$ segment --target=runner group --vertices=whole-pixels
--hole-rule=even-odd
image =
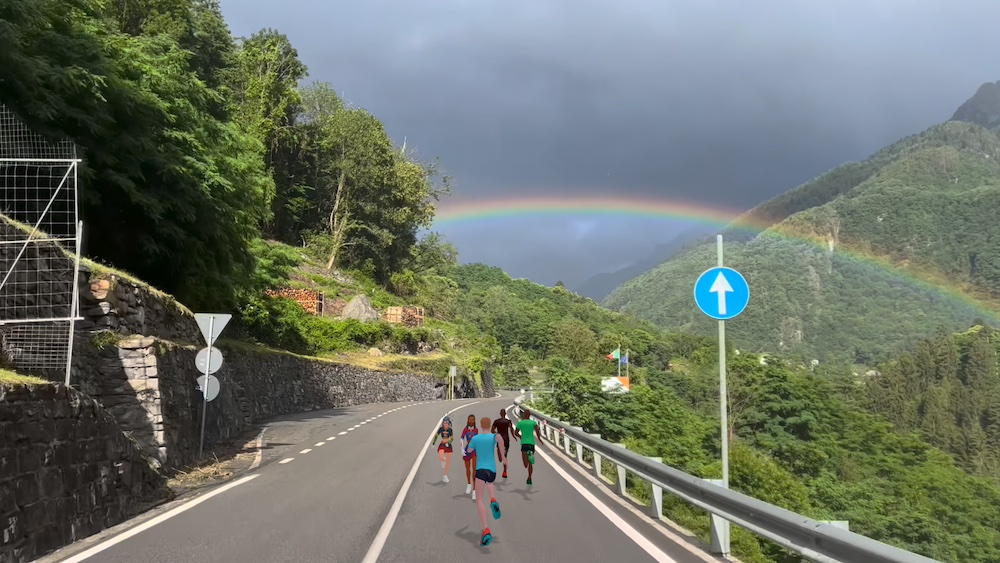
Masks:
[[[506,417],[506,409],[501,409],[499,418],[492,422],[488,417],[481,418],[477,429],[475,415],[469,415],[459,437],[465,466],[467,484],[466,491],[476,503],[483,528],[481,545],[486,546],[493,540],[487,524],[486,508],[483,499],[484,493],[488,492],[493,519],[499,519],[501,515],[499,504],[495,497],[494,482],[497,476],[496,460],[498,456],[503,466],[502,478],[507,478],[509,445],[511,438],[520,441],[522,462],[528,473],[526,484],[532,486],[532,480],[536,443],[541,443],[541,433],[538,423],[530,418],[529,409],[522,409],[521,418],[516,424]],[[449,482],[448,473],[453,449],[454,433],[450,418],[445,416],[432,441],[432,446],[440,440],[437,451],[443,470],[443,482]]]

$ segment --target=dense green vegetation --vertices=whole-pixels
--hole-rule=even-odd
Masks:
[[[490,372],[500,384],[525,385],[543,378],[557,390],[541,408],[698,476],[719,475],[715,346],[710,327],[689,301],[694,275],[715,263],[711,248],[696,248],[619,290],[610,302],[665,325],[704,335],[676,334],[632,315],[612,312],[561,287],[545,288],[481,264],[459,266],[454,247],[426,229],[448,184],[433,164],[418,162],[389,139],[377,117],[343,102],[328,83],[301,84],[308,72],[286,37],[272,29],[234,40],[214,0],[11,0],[0,4],[0,99],[37,131],[76,141],[84,154],[88,254],[151,281],[192,306],[234,309],[239,319],[227,333],[246,344],[444,376],[452,363],[475,377]],[[749,310],[730,325],[738,348],[787,350],[795,360],[824,359],[813,371],[797,361],[731,350],[732,484],[739,490],[816,518],[849,519],[853,530],[947,561],[1000,561],[1000,427],[1000,385],[992,330],[980,328],[954,337],[945,332],[908,354],[893,352],[943,327],[965,329],[984,312],[842,251],[908,264],[910,275],[946,279],[991,298],[1000,274],[992,248],[1000,139],[973,125],[947,124],[889,147],[865,163],[848,165],[754,211],[776,229],[730,248],[726,262],[746,272],[754,292]],[[416,328],[311,315],[293,301],[268,296],[267,290],[284,287],[317,289],[331,302],[364,294],[377,309],[419,304],[427,314],[426,326]],[[603,394],[599,380],[617,369],[603,357],[617,346],[630,350],[631,394]],[[776,547],[738,530],[733,543],[745,561],[793,561]],[[670,517],[706,536],[707,517],[668,499]],[[873,378],[859,379],[845,362],[887,361]],[[833,243],[818,250],[788,235]],[[370,346],[390,353],[368,356]]]
[[[990,310],[1000,296],[1000,256],[993,243],[1000,235],[996,221],[1000,189],[1000,138],[997,133],[969,123],[948,122],[889,147],[862,164],[844,166],[764,206],[772,220],[783,220],[753,239],[726,244],[726,263],[746,275],[753,295],[745,313],[730,323],[734,343],[752,351],[784,352],[802,359],[835,359],[872,364],[910,346],[942,325],[951,330],[961,330],[980,316],[994,324],[997,318]],[[618,288],[607,300],[607,306],[639,315],[668,328],[710,334],[715,325],[698,312],[690,296],[690,288],[699,273],[714,263],[714,246],[702,245],[674,258]],[[978,303],[955,296],[964,294],[976,296]]]
[[[886,399],[876,385],[868,390],[847,366],[827,367],[812,371],[772,356],[730,353],[731,487],[747,494],[817,519],[848,519],[853,531],[944,561],[993,561],[1000,558],[1000,491],[997,481],[968,475],[951,458],[905,428],[895,431],[882,415],[868,411],[868,402]],[[633,382],[631,394],[612,396],[600,392],[599,379],[559,358],[551,359],[544,372],[557,392],[538,407],[645,455],[662,457],[664,462],[706,479],[721,477],[719,458],[716,345],[689,340],[687,349],[674,348],[671,370],[645,368],[645,385]],[[799,561],[775,546],[738,529],[734,534],[734,549],[744,561]],[[668,516],[707,539],[709,518],[679,501],[667,501]],[[999,385],[995,355],[989,356],[991,385]],[[637,485],[631,491],[640,498],[649,495]]]
[[[880,367],[879,375],[870,379],[867,388],[867,404],[870,410],[884,414],[898,430],[919,432],[929,443],[953,455],[958,463],[969,472],[986,476],[1000,484],[1000,379],[997,375],[996,357],[1000,343],[996,331],[987,327],[977,326],[967,332],[953,335],[942,333],[920,343],[912,353],[907,353]]]
[[[83,217],[97,228],[87,230],[88,254],[138,275],[193,306],[234,306],[255,263],[249,248],[262,235],[298,245],[303,241],[322,248],[331,267],[350,264],[383,281],[402,267],[416,241],[417,230],[430,224],[434,198],[445,186],[433,181],[434,169],[413,161],[394,147],[377,119],[361,109],[346,107],[327,83],[298,87],[307,70],[284,35],[266,29],[238,41],[230,35],[216,0],[13,0],[0,5],[0,67],[4,69],[0,98],[32,128],[55,139],[72,138],[83,152]]]

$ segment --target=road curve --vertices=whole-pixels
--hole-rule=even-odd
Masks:
[[[632,513],[620,507],[599,509],[583,495],[607,500],[597,488],[576,479],[568,463],[544,444],[538,457],[532,487],[525,484],[526,473],[517,454],[507,480],[497,479],[497,495],[503,518],[489,524],[495,540],[488,548],[479,546],[481,529],[474,503],[465,493],[464,467],[459,455],[452,460],[448,485],[441,481],[441,466],[428,440],[443,413],[459,408],[451,417],[461,423],[468,414],[493,418],[512,401],[501,399],[379,404],[308,413],[274,420],[267,429],[268,455],[260,467],[249,476],[164,507],[41,559],[41,563],[217,563],[253,563],[362,562],[368,554],[369,561],[390,562],[456,561],[488,555],[492,561],[559,562],[614,561],[700,563],[705,560],[672,543]],[[400,490],[408,480],[410,485],[404,494]]]

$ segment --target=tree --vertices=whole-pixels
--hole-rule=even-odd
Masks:
[[[532,363],[527,355],[521,347],[515,344],[503,356],[502,374],[504,384],[508,386],[528,386],[532,384],[532,379],[530,373]]]
[[[248,38],[241,39],[234,58],[234,67],[224,74],[231,97],[231,110],[234,121],[246,132],[264,144],[267,167],[271,167],[280,147],[280,133],[289,127],[300,102],[298,83],[307,75],[307,68],[299,59],[297,51],[285,35],[273,29],[265,29],[254,33]]]
[[[84,152],[82,175],[90,189],[81,191],[83,217],[102,228],[85,231],[89,255],[128,270],[195,306],[233,303],[233,281],[254,265],[248,249],[260,222],[266,219],[273,183],[256,158],[260,146],[228,122],[219,121],[212,112],[219,97],[190,69],[190,52],[181,49],[170,34],[130,36],[117,32],[90,1],[29,1],[2,15],[10,25],[0,36],[0,60],[7,76],[0,84],[0,95],[31,128],[50,136],[72,138]]]
[[[574,317],[568,317],[555,324],[552,328],[552,339],[549,350],[550,355],[568,359],[575,366],[581,366],[595,360],[598,352],[596,336],[592,330],[582,321]]]

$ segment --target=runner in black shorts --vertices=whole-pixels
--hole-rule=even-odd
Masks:
[[[513,424],[510,420],[506,418],[506,409],[500,409],[500,418],[496,419],[493,423],[491,430],[492,434],[497,434],[503,437],[503,450],[504,468],[502,477],[507,479],[507,464],[506,460],[508,456],[510,440],[510,434]],[[498,443],[497,448],[498,455],[500,452],[500,446]]]
[[[481,540],[481,545],[486,546],[492,541],[492,535],[487,525],[486,510],[483,501],[483,493],[487,491],[490,496],[490,506],[494,519],[499,519],[501,515],[499,504],[495,497],[494,483],[496,476],[496,467],[494,449],[504,439],[498,434],[487,433],[491,426],[489,418],[483,417],[480,421],[482,432],[471,439],[467,449],[475,453],[475,487],[478,494],[474,495],[483,529]],[[506,456],[498,450],[502,462],[506,462]]]
[[[518,422],[513,431],[514,437],[521,441],[522,460],[528,471],[527,485],[532,485],[533,466],[535,461],[535,436],[541,441],[541,436],[538,424],[530,418],[530,411],[527,409],[522,409],[522,420]]]

